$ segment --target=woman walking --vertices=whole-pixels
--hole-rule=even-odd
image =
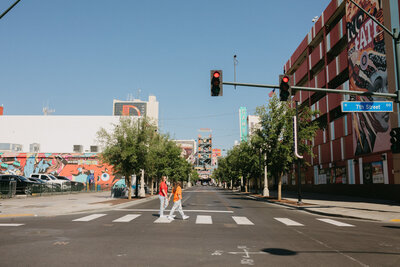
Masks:
[[[172,196],[173,194],[174,198],[173,197],[174,204],[172,208],[168,217],[169,220],[174,220],[173,215],[173,214],[177,208],[178,210],[181,215],[183,220],[185,220],[189,218],[189,216],[187,216],[183,213],[182,206],[182,192],[181,185],[179,181],[178,181],[174,183],[174,186],[171,194],[169,198],[169,200]]]
[[[164,217],[164,210],[166,207],[167,202],[167,197],[168,187],[166,183],[167,178],[166,176],[162,176],[162,179],[160,183],[159,190],[160,209],[159,213],[160,215],[160,217]]]

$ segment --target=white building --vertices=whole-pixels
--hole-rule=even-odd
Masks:
[[[118,124],[120,116],[0,116],[0,143],[7,144],[21,144],[23,149],[17,152],[61,153],[82,152],[98,152],[98,144],[96,141],[96,133],[102,127],[109,131],[113,129],[112,124]],[[34,147],[39,148],[38,151],[31,151]]]
[[[113,125],[118,124],[121,116],[63,116],[51,115],[47,116],[17,115],[0,116],[0,151],[19,152],[46,153],[68,153],[101,152],[97,138],[97,133],[102,127],[109,132],[113,130]],[[140,107],[145,107],[145,112],[138,115],[148,117],[158,123],[158,103],[155,96],[150,96],[148,102],[138,100],[128,103],[128,110],[133,108],[130,106],[140,103],[145,104]],[[114,100],[114,104],[125,102]],[[133,116],[137,118],[140,116]],[[122,111],[124,105],[121,108]]]
[[[248,115],[247,119],[248,129],[248,133],[249,137],[253,135],[257,129],[260,129],[260,120],[259,116],[253,115]]]

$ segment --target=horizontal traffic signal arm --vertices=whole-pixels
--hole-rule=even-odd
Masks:
[[[302,91],[322,92],[329,93],[335,93],[353,95],[368,96],[372,96],[390,98],[394,100],[398,100],[398,93],[387,93],[365,92],[361,91],[345,90],[334,89],[324,88],[304,87],[296,86],[291,86],[292,92],[303,90]],[[228,82],[223,82],[224,85],[234,85],[238,86],[255,87],[268,88],[275,89],[279,89],[279,85],[257,84],[246,83]]]

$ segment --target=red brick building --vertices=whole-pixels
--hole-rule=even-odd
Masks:
[[[332,0],[301,43],[284,66],[285,73],[292,76],[292,84],[299,86],[337,89],[394,93],[396,89],[396,82],[393,55],[393,42],[391,36],[386,33],[374,22],[348,1],[338,0]],[[393,155],[390,150],[390,130],[399,125],[398,105],[395,103],[395,113],[341,113],[341,101],[350,100],[350,96],[330,93],[317,93],[302,91],[295,94],[293,100],[298,101],[300,105],[306,105],[315,110],[319,110],[320,114],[315,120],[319,123],[320,127],[312,143],[315,158],[306,155],[306,159],[312,166],[302,169],[302,183],[310,185],[355,184],[372,184],[368,187],[378,184],[400,184],[400,159],[398,155]],[[399,12],[400,0],[356,0],[361,6],[367,10],[389,29],[399,26]],[[384,99],[357,97],[357,101],[384,101]],[[297,178],[293,177],[289,184],[294,184]]]

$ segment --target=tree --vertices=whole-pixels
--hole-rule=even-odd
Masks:
[[[128,190],[128,198],[131,199],[132,193],[131,178],[133,174],[139,176],[140,170],[145,169],[150,140],[153,138],[156,133],[156,128],[148,119],[144,118],[136,119],[132,117],[121,117],[120,121],[118,125],[114,125],[114,130],[110,133],[103,128],[101,128],[97,133],[97,139],[103,147],[103,151],[100,155],[102,161],[113,166],[114,172],[124,176]],[[137,190],[138,186],[136,186],[136,196],[138,196]],[[136,185],[138,185],[138,179],[136,179],[137,183]]]
[[[295,109],[290,107],[290,102],[281,102],[275,95],[270,101],[268,106],[257,107],[257,113],[260,117],[261,128],[256,132],[258,136],[262,140],[259,144],[267,156],[267,160],[268,168],[272,174],[278,181],[278,199],[281,200],[281,191],[282,177],[284,173],[289,171],[295,159],[293,152],[293,126],[292,119],[295,114]],[[300,140],[299,145],[299,152],[312,155],[312,150],[309,144],[312,139],[315,135],[318,128],[316,121],[311,121],[312,116],[317,114],[319,112],[312,112],[308,107],[304,107],[299,114],[299,136]],[[303,164],[305,163],[303,159]]]

